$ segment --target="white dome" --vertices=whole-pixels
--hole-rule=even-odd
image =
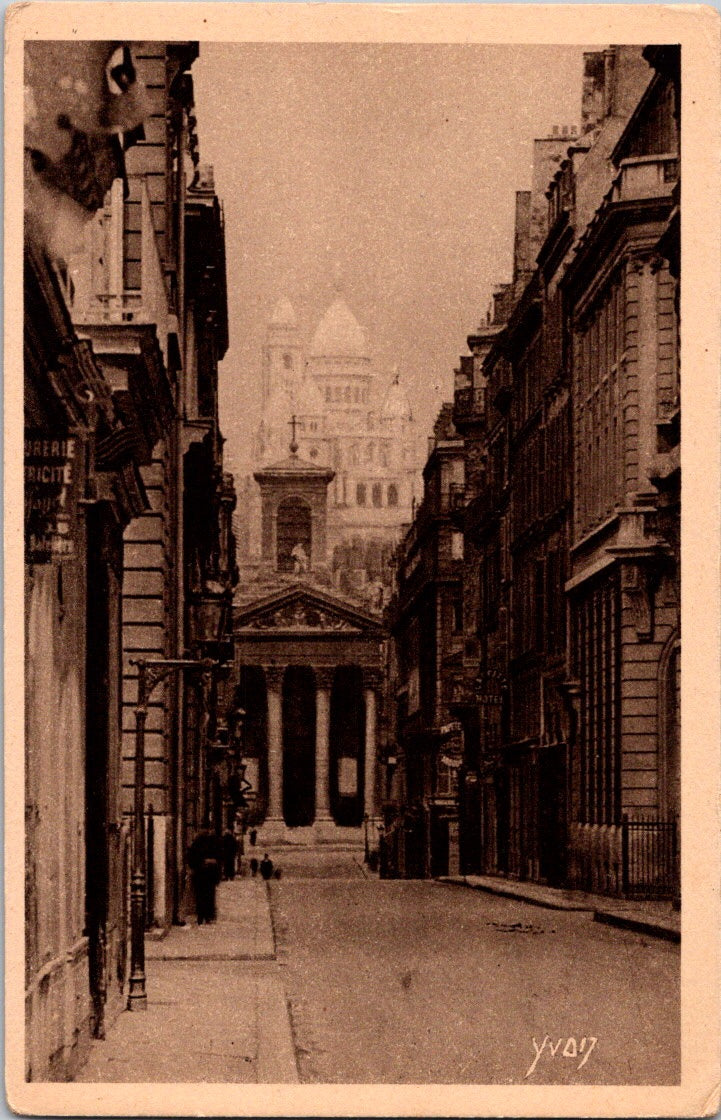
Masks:
[[[410,421],[413,419],[409,397],[405,389],[400,383],[399,375],[396,371],[383,399],[382,408],[382,414],[386,418]]]
[[[320,323],[311,342],[310,353],[313,357],[342,357],[363,358],[367,357],[367,349],[364,331],[342,297],[338,296],[327,310]]]
[[[286,297],[283,297],[277,302],[270,320],[270,325],[278,327],[297,327],[297,319],[292,305]]]

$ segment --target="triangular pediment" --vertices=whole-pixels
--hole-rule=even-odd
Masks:
[[[341,598],[301,585],[296,585],[245,605],[235,613],[235,631],[247,633],[262,631],[273,633],[305,633],[309,634],[336,633],[379,635],[381,627],[380,618],[369,613]]]

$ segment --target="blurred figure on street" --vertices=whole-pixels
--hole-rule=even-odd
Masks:
[[[267,882],[272,877],[273,871],[273,862],[266,852],[260,864],[260,872],[263,879]]]
[[[259,863],[257,857],[252,857],[249,862],[252,877],[256,877],[258,871]]]
[[[226,828],[223,833],[222,838],[223,868],[223,872],[225,880],[234,880],[236,871],[237,842],[232,830]]]
[[[199,831],[188,850],[187,860],[191,871],[193,888],[195,898],[197,925],[211,923],[216,920],[216,890],[221,872],[221,854],[217,836],[205,826]]]
[[[250,831],[249,836],[249,841],[251,846],[253,847],[256,845],[257,837],[257,829],[253,827]]]

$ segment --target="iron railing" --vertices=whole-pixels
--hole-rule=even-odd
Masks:
[[[676,819],[664,820],[643,817],[632,820],[624,813],[621,825],[622,855],[622,890],[625,897],[652,899],[677,898],[679,893],[679,852],[678,823]]]

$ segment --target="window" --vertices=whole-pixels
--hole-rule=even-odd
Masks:
[[[398,503],[398,491],[397,487],[394,483],[388,484],[387,495],[387,503],[388,507],[397,507]]]
[[[311,557],[311,511],[306,503],[295,497],[281,502],[278,508],[276,527],[277,553],[277,567],[279,571],[307,570]]]
[[[345,403],[350,403],[351,399],[351,387],[346,385],[343,394]]]
[[[462,591],[455,591],[452,600],[452,630],[453,634],[459,634],[463,632],[463,602]]]
[[[464,537],[462,532],[453,530],[451,538],[451,558],[454,560],[463,560],[464,556]]]
[[[575,659],[581,690],[579,741],[580,798],[579,819],[587,823],[617,823],[620,815],[620,665],[619,658],[620,636],[620,593],[618,577],[614,575],[610,580],[600,581],[575,604]]]
[[[283,356],[283,364],[285,369],[292,369],[293,362],[292,361],[292,355],[286,352]]]
[[[372,487],[372,502],[374,507],[379,508],[382,506],[382,488],[380,483],[374,483]]]
[[[356,502],[358,506],[365,506],[366,502],[366,485],[363,483],[358,483],[356,489]]]
[[[327,386],[325,390],[325,397],[326,403],[330,403],[332,398],[331,387]]]

